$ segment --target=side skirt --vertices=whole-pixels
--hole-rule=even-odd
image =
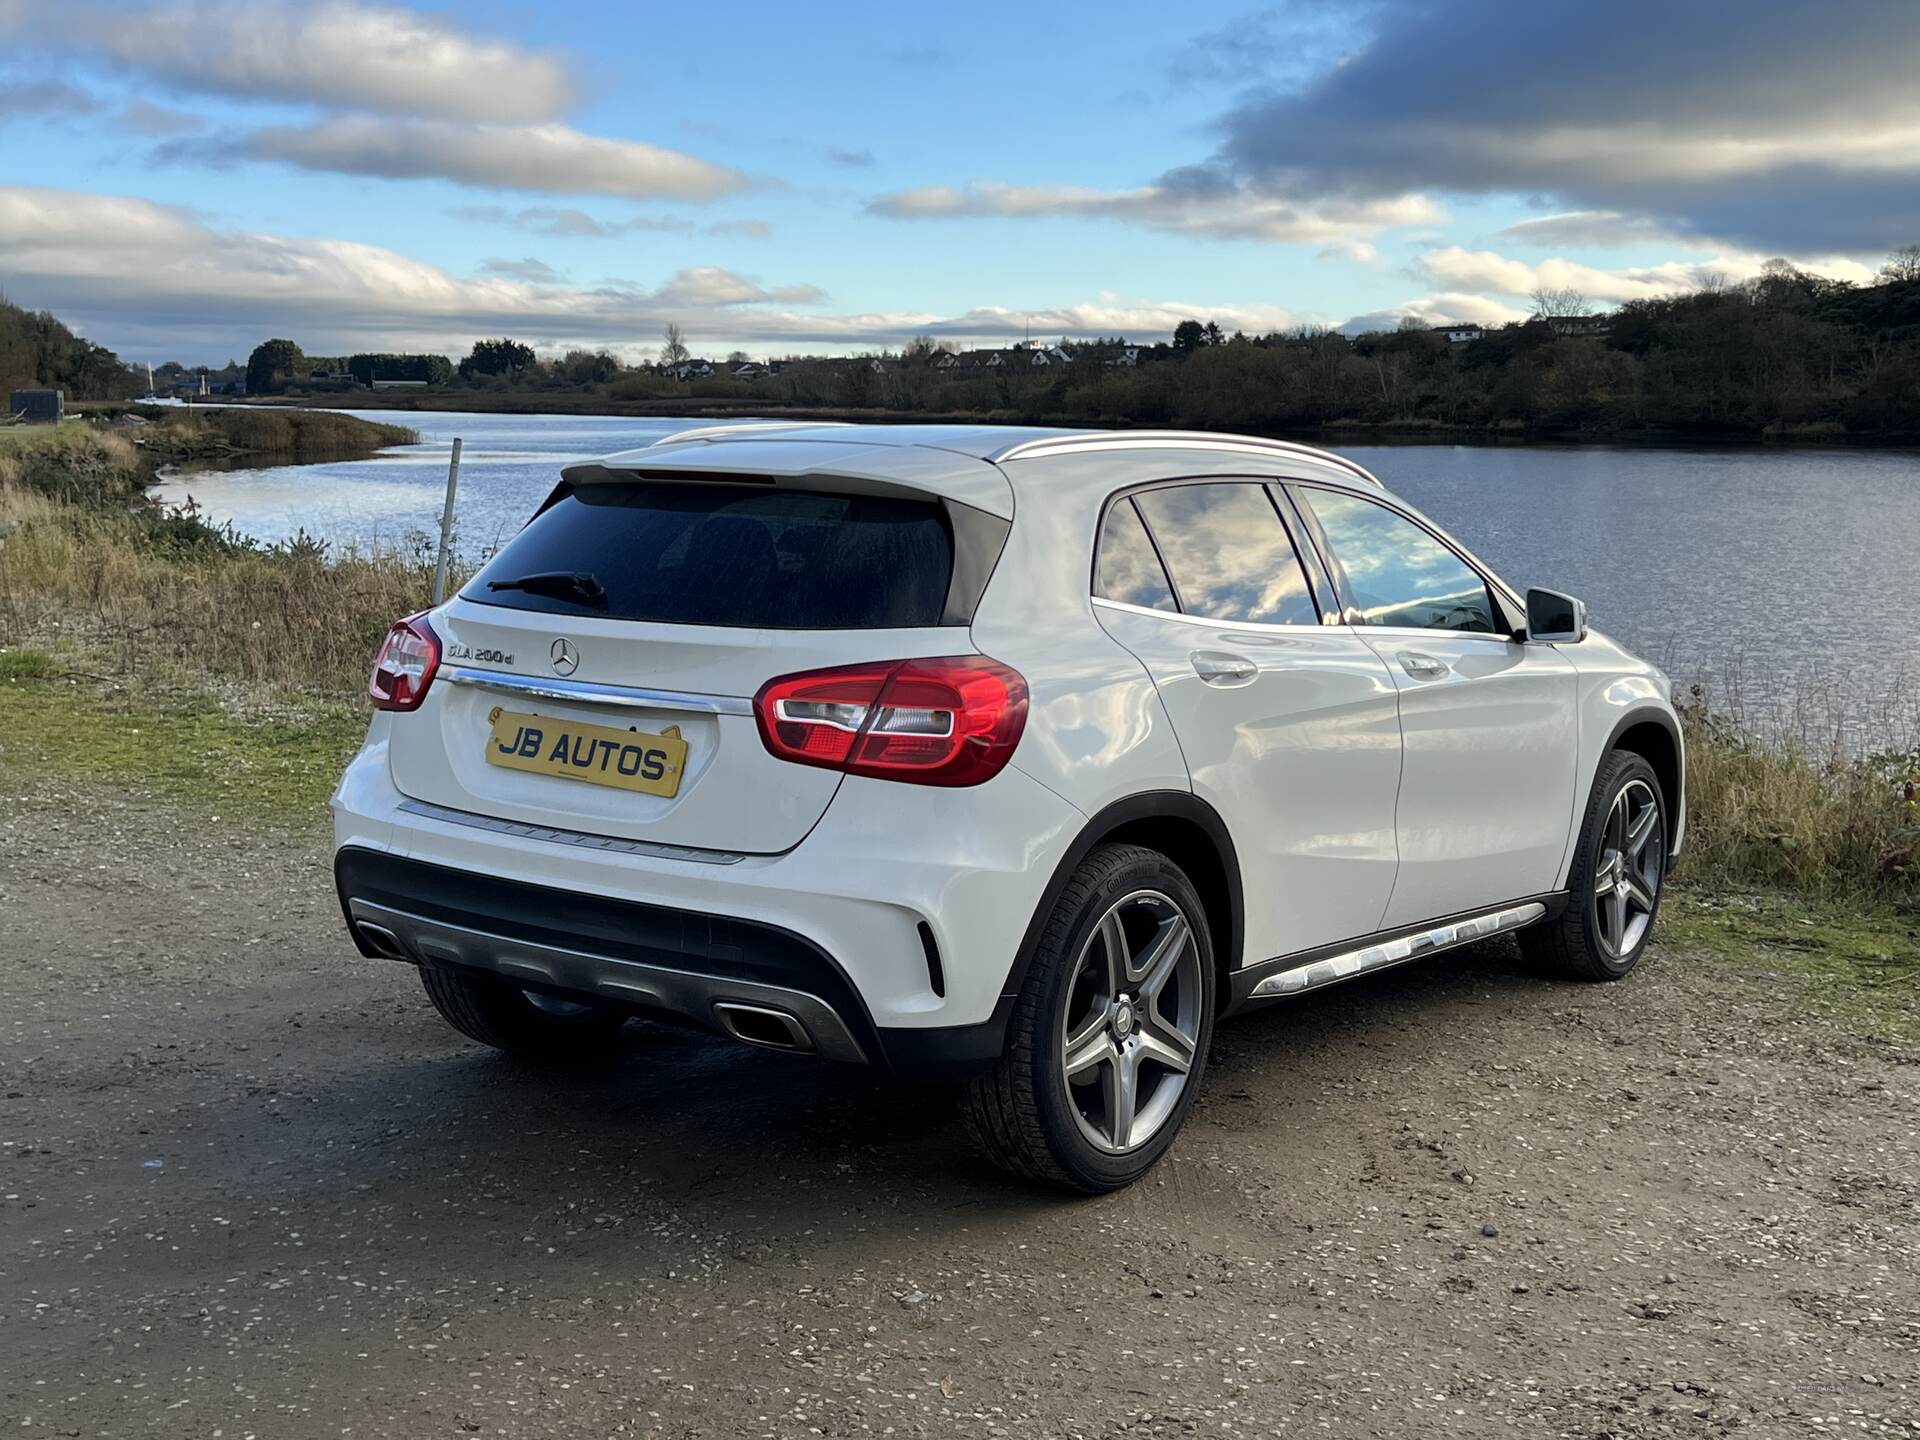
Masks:
[[[1231,1000],[1226,1013],[1269,1001],[1283,999],[1522,928],[1562,913],[1568,900],[1565,892],[1555,892],[1409,927],[1345,941],[1244,967],[1230,976]]]

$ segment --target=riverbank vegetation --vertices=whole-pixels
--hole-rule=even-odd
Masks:
[[[1169,337],[1084,339],[961,354],[929,335],[899,353],[832,359],[696,359],[673,327],[658,364],[628,365],[610,353],[578,351],[546,358],[510,339],[482,340],[456,368],[443,357],[354,357],[313,361],[283,340],[262,394],[282,393],[320,403],[416,408],[650,414],[789,414],[830,418],[930,418],[1226,429],[1278,434],[1368,431],[1407,436],[1549,437],[1584,436],[1892,442],[1920,437],[1920,279],[1890,277],[1873,287],[1829,280],[1779,261],[1751,282],[1627,304],[1599,315],[1577,295],[1543,292],[1530,319],[1499,326],[1404,324],[1356,336],[1314,327],[1256,336],[1229,334],[1198,316]],[[380,358],[438,378],[416,388],[367,390],[348,377]]]

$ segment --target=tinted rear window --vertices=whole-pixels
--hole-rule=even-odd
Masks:
[[[937,501],[674,484],[593,484],[570,490],[535,518],[461,593],[468,600],[520,609],[657,622],[753,628],[816,629],[905,628],[940,624],[954,559],[950,534]],[[489,583],[554,571],[589,574],[606,590],[604,601],[491,587]]]

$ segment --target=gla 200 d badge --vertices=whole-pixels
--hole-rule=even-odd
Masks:
[[[557,638],[549,649],[552,667],[556,673],[562,676],[571,675],[577,668],[579,659],[577,649],[566,638]]]

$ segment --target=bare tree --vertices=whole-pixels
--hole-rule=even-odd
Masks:
[[[676,322],[668,322],[664,332],[664,342],[659,351],[661,365],[669,365],[688,360],[691,354],[684,341],[683,332]]]
[[[1582,317],[1591,314],[1591,308],[1584,294],[1575,288],[1553,288],[1542,285],[1533,290],[1531,297],[1536,318],[1547,320]]]
[[[1882,278],[1889,281],[1909,281],[1920,280],[1920,245],[1908,245],[1894,251],[1880,269],[1879,273]]]

